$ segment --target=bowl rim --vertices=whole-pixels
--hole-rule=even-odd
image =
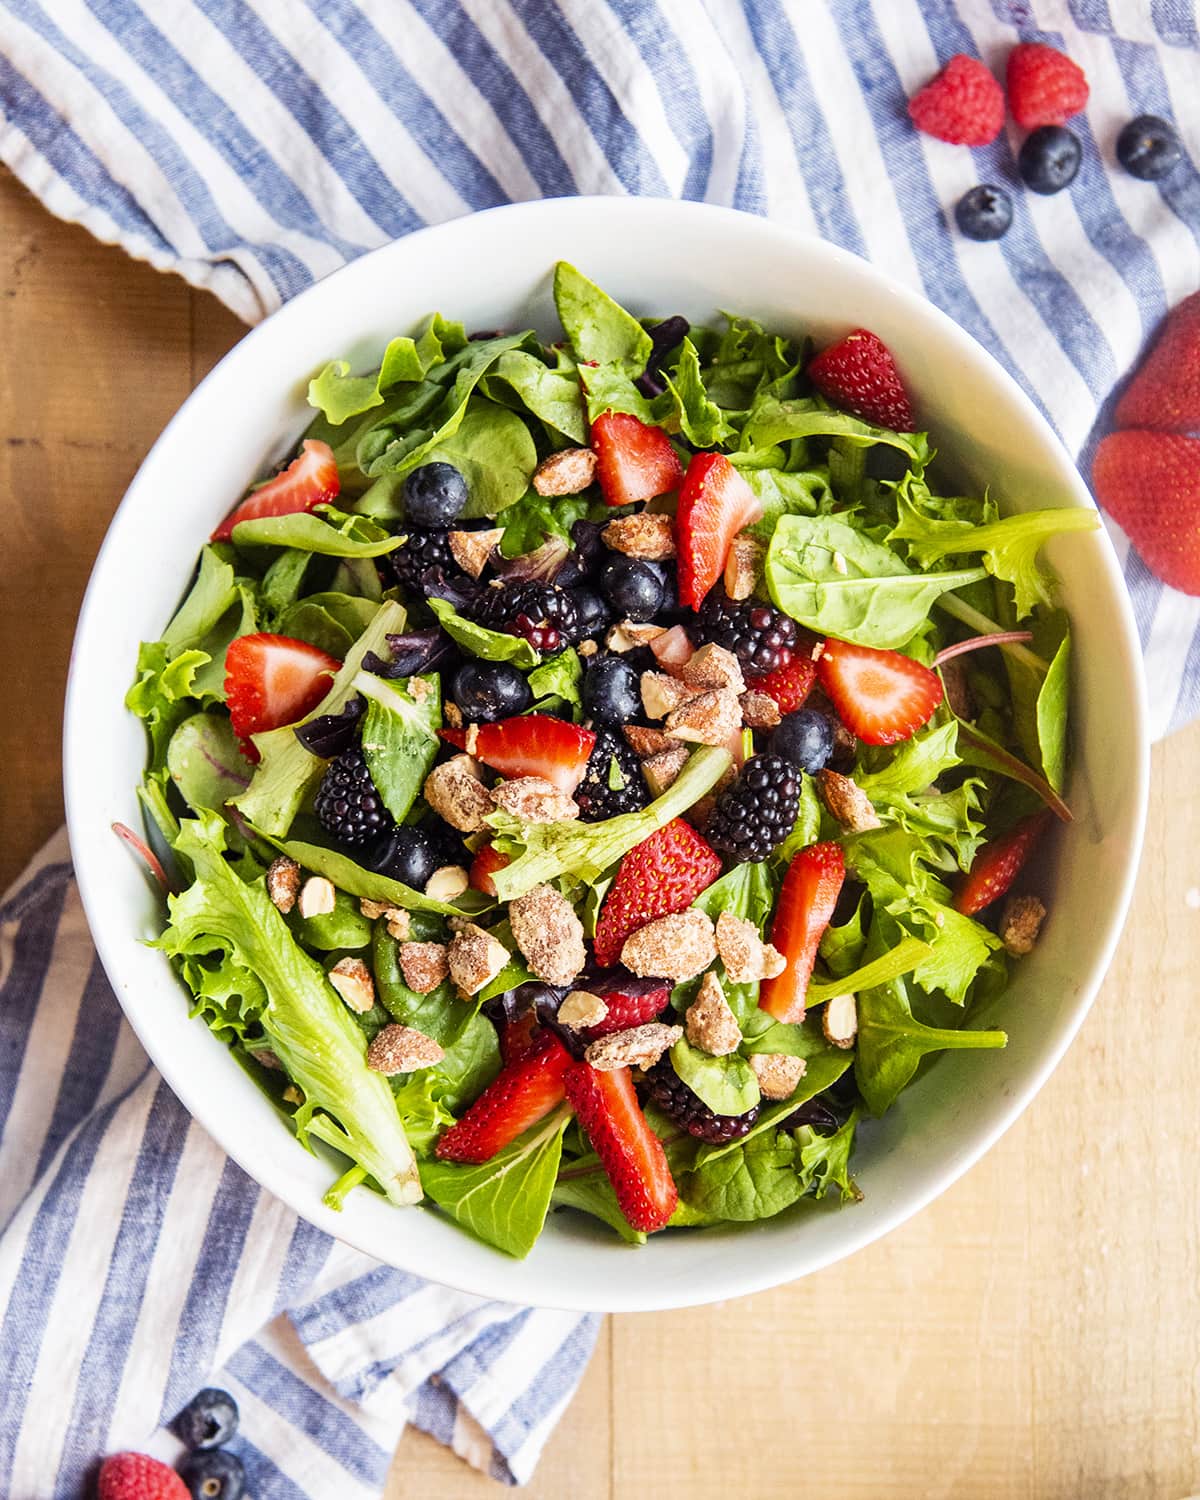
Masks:
[[[313,1203],[298,1179],[255,1160],[253,1151],[189,1085],[187,1075],[124,1002],[118,937],[91,920],[100,873],[90,860],[81,817],[87,794],[87,728],[77,707],[83,651],[110,558],[124,546],[121,519],[133,509],[146,468],[190,420],[190,409],[246,351],[303,318],[313,300],[329,298],[370,264],[405,255],[410,245],[458,237],[469,220],[483,234],[493,222],[524,220],[528,234],[549,236],[557,221],[598,214],[621,221],[631,242],[668,214],[682,228],[722,221],[744,232],[876,281],[910,318],[934,325],[967,361],[1008,392],[1060,461],[1062,487],[1073,505],[1097,510],[1081,474],[1049,422],[1008,371],[966,331],[936,305],[864,259],[801,230],[723,206],[667,198],[580,196],[505,204],[417,230],[362,255],[308,287],[248,331],[191,390],[145,455],[112,517],[95,560],[80,610],[68,666],[63,731],[63,778],[67,825],[80,897],[96,949],[125,1017],[156,1068],[187,1110],[251,1179],[332,1237],[379,1260],[380,1247],[319,1202]],[[1144,839],[1150,773],[1147,695],[1142,652],[1131,606],[1115,552],[1106,537],[1100,555],[1119,602],[1117,628],[1134,687],[1133,819],[1118,896],[1100,941],[1091,948],[1088,979],[1058,1035],[975,1143],[929,1173],[927,1184],[874,1220],[857,1225],[848,1214],[844,1237],[824,1253],[808,1253],[804,1266],[781,1270],[775,1257],[729,1256],[723,1274],[702,1290],[680,1277],[679,1292],[647,1292],[626,1284],[597,1291],[583,1284],[549,1290],[536,1305],[579,1311],[650,1311],[702,1305],[783,1285],[844,1259],[899,1227],[948,1189],[1008,1131],[1055,1070],[1089,1012],[1109,968],[1129,910]],[[513,1288],[515,1262],[484,1245],[469,1276],[458,1268],[435,1278],[444,1285],[507,1302],[528,1295]]]

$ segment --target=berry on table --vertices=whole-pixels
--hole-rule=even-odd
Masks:
[[[586,822],[597,822],[626,813],[637,811],[648,803],[650,798],[639,760],[622,736],[607,727],[598,731],[596,741],[581,781],[574,794],[581,819]]]
[[[808,364],[807,372],[814,385],[830,402],[875,425],[902,432],[913,431],[914,419],[911,404],[891,352],[875,334],[860,327],[819,354]]]
[[[533,696],[525,676],[509,663],[472,660],[463,664],[455,674],[451,687],[451,696],[467,722],[492,722],[523,713],[533,703]]]
[[[618,654],[604,654],[593,657],[585,668],[581,688],[581,698],[585,718],[602,725],[622,725],[637,717],[641,711],[639,676],[633,666]]]
[[[1081,162],[1082,150],[1079,138],[1066,128],[1056,125],[1045,125],[1033,131],[1021,146],[1018,156],[1018,168],[1022,179],[1032,191],[1045,195],[1057,193],[1071,184],[1077,175]]]
[[[179,1471],[192,1500],[241,1500],[245,1493],[245,1469],[237,1456],[220,1447],[209,1450],[198,1450],[187,1455],[180,1464]]]
[[[742,1115],[722,1115],[715,1112],[678,1076],[668,1057],[663,1057],[646,1073],[647,1096],[688,1134],[709,1144],[720,1145],[744,1137],[759,1118],[760,1106],[756,1104]]]
[[[922,88],[909,102],[909,114],[918,130],[953,144],[984,145],[994,141],[1003,126],[1005,105],[1003,90],[982,61],[962,54],[955,54],[933,80]]]
[[[803,708],[784,716],[770,737],[769,746],[771,753],[783,757],[801,770],[814,775],[826,766],[833,754],[835,743],[835,727],[827,716],[814,709]]]
[[[665,588],[662,576],[649,562],[625,557],[616,557],[605,564],[600,576],[600,588],[603,595],[617,613],[635,622],[649,621],[661,610],[664,601]]]
[[[426,528],[448,529],[462,514],[468,500],[468,488],[465,478],[457,468],[447,462],[432,462],[412,470],[405,479],[403,493],[406,520],[415,526]]]
[[[352,846],[368,843],[390,829],[393,822],[374,785],[360,746],[354,744],[330,763],[323,776],[315,798],[315,810],[322,827],[340,843]]]
[[[100,1469],[97,1492],[98,1500],[188,1500],[189,1492],[184,1482],[176,1472],[156,1459],[140,1453],[122,1452],[105,1458]]]
[[[1028,130],[1045,125],[1063,125],[1067,119],[1085,108],[1089,97],[1089,88],[1085,74],[1070,58],[1056,49],[1037,43],[1020,43],[1008,56],[1006,78],[1009,107],[1018,125]]]
[[[203,1388],[189,1401],[169,1424],[171,1429],[188,1448],[201,1450],[222,1446],[234,1436],[238,1428],[239,1414],[237,1404],[228,1392],[219,1388]]]
[[[735,782],[721,793],[706,827],[706,836],[712,848],[739,862],[756,862],[767,858],[792,832],[800,808],[801,784],[799,771],[791,762],[776,754],[768,753],[754,756],[747,761]]]
[[[374,872],[398,881],[418,891],[422,891],[440,864],[437,850],[424,832],[413,826],[397,826],[387,833],[369,850],[365,862]]]
[[[981,184],[971,189],[960,199],[955,208],[955,221],[960,231],[965,237],[978,241],[991,241],[1001,238],[1010,228],[1013,215],[1012,199],[1005,190],[993,184]]]
[[[734,653],[747,677],[769,674],[789,661],[798,637],[796,621],[770,605],[755,601],[733,603],[722,587],[716,586],[707,594],[699,613],[699,637],[702,643],[715,643]]]
[[[1123,168],[1136,178],[1148,181],[1158,181],[1175,169],[1183,155],[1183,150],[1177,132],[1171,123],[1159,117],[1147,114],[1138,116],[1123,127],[1116,141],[1116,156]]]

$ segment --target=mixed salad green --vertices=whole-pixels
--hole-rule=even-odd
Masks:
[[[1051,509],[1001,517],[992,498],[939,492],[929,436],[870,422],[871,390],[817,378],[810,347],[739,315],[709,327],[634,317],[568,264],[554,276],[562,339],[547,345],[531,330],[475,335],[439,315],[387,345],[379,369],[363,375],[334,360],[309,383],[314,418],[290,465],[253,489],[202,550],[191,588],[159,640],[142,645],[127,705],[146,723],[150,756],[139,792],[169,889],[161,939],[201,1018],[269,1097],[302,1144],[326,1143],[345,1164],[326,1201],[363,1186],[404,1205],[422,1200],[505,1253],[526,1255],[552,1210],[590,1214],[632,1243],[656,1229],[752,1221],[825,1198],[859,1198],[850,1165],[856,1134],[890,1107],[931,1053],[1005,1045],[1003,1032],[970,1028],[972,1007],[1002,990],[1044,913],[1032,895],[1002,903],[1037,839],[1065,808],[1071,634],[1039,550],[1050,535],[1095,524],[1090,513]]]

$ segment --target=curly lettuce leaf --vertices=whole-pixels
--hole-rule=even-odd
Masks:
[[[585,444],[587,436],[585,413],[578,368],[565,349],[549,351],[556,356],[555,366],[547,365],[541,356],[517,348],[503,354],[479,387],[491,400],[518,406],[577,445]]]
[[[424,327],[416,337],[398,336],[389,342],[378,370],[366,376],[353,376],[346,360],[332,360],[308,384],[307,401],[335,426],[383,404],[384,393],[401,383],[422,381],[432,368],[466,345],[466,336],[461,324],[448,323],[435,313],[427,319]]]
[[[862,1200],[863,1194],[850,1174],[849,1163],[860,1115],[856,1108],[842,1126],[831,1135],[822,1135],[810,1126],[801,1126],[793,1133],[798,1155],[797,1170],[805,1193],[820,1201],[833,1190],[839,1192],[841,1202],[857,1202]]]

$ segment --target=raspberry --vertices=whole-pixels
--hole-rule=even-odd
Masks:
[[[984,145],[995,140],[1004,123],[1004,95],[999,84],[980,60],[956,53],[939,74],[909,100],[909,114],[917,128],[925,133],[953,144]]]
[[[477,622],[505,633],[522,636],[541,653],[553,653],[578,639],[578,618],[574,603],[568,594],[555,586],[534,581],[507,583],[486,589],[473,615]]]
[[[758,1117],[761,1106],[755,1105],[743,1115],[720,1115],[711,1110],[677,1074],[668,1058],[660,1059],[646,1075],[648,1097],[689,1134],[710,1144],[723,1144],[746,1136]]]
[[[131,1452],[125,1452],[107,1457],[101,1466],[98,1484],[98,1500],[189,1500],[189,1493],[182,1479],[166,1465],[144,1454]]]
[[[711,847],[739,862],[753,862],[765,859],[792,831],[799,811],[801,788],[801,772],[787,760],[775,754],[760,754],[748,760],[735,782],[720,795],[705,832]]]
[[[623,737],[610,730],[602,729],[598,733],[582,779],[574,794],[583,821],[597,822],[626,813],[638,811],[650,801],[647,786],[638,759]],[[612,773],[614,760],[618,771]]]
[[[715,643],[734,653],[747,676],[767,674],[786,664],[798,639],[796,622],[770,605],[756,602],[736,603],[729,599],[720,586],[711,589],[699,611],[699,635],[702,643]]]
[[[1066,55],[1050,47],[1036,43],[1021,43],[1009,54],[1006,75],[1009,106],[1016,122],[1024,129],[1030,130],[1043,125],[1062,125],[1071,116],[1085,108],[1089,95],[1089,87],[1083,71]]]
[[[323,827],[339,842],[352,846],[368,843],[391,828],[393,821],[387,812],[372,781],[360,747],[355,744],[332,761],[324,774],[315,799],[316,814]]]

